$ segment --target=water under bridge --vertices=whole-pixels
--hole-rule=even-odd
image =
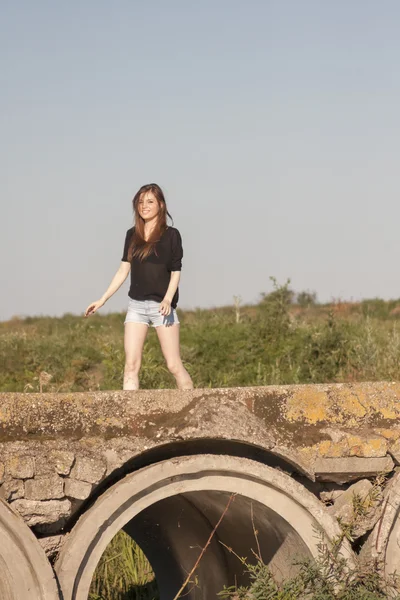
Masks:
[[[154,570],[162,600],[172,600],[190,571],[233,494],[234,498],[197,569],[197,584],[184,596],[190,599],[214,599],[223,586],[240,579],[237,558],[227,550],[232,547],[239,556],[251,556],[256,528],[263,559],[281,578],[292,574],[294,556],[314,557],[318,552],[318,530],[329,540],[340,534],[337,516],[346,504],[342,501],[355,482],[369,484],[374,477],[386,474],[388,480],[378,507],[360,535],[357,549],[345,543],[342,549],[351,564],[355,550],[374,557],[387,573],[393,572],[400,561],[400,480],[396,472],[400,459],[400,383],[369,383],[361,384],[310,385],[176,391],[102,392],[54,394],[0,393],[0,600],[87,600],[92,575],[109,541],[122,528],[142,547]]]

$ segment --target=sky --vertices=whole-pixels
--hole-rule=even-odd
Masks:
[[[16,316],[82,314],[88,304],[102,297],[120,263],[126,230],[132,226],[132,197],[143,184],[156,181],[165,191],[168,207],[183,238],[184,257],[180,295],[180,308],[211,307],[233,303],[233,295],[253,304],[272,288],[271,276],[283,283],[290,278],[292,289],[315,291],[320,301],[400,297],[398,266],[400,243],[399,161],[400,155],[400,3],[396,0],[175,0],[69,0],[2,0],[0,20],[0,270],[0,321]],[[103,313],[126,310],[128,281],[101,309]]]

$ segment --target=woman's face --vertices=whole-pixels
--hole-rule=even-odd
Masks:
[[[151,191],[143,193],[138,202],[138,210],[139,214],[143,219],[145,221],[150,221],[158,217],[159,209],[159,204],[156,198],[153,193]]]

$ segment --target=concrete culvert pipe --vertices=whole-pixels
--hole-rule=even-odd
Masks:
[[[17,514],[4,502],[0,499],[0,600],[59,600],[57,583],[52,569],[41,546],[29,528]]]
[[[65,600],[87,600],[90,585],[95,568],[110,540],[122,527],[138,542],[152,564],[162,600],[172,600],[194,564],[228,502],[231,495],[237,493],[196,571],[197,586],[192,585],[184,597],[190,600],[214,600],[223,586],[242,581],[242,566],[236,557],[226,549],[231,548],[240,556],[252,557],[252,550],[258,551],[253,526],[257,530],[262,558],[279,577],[285,578],[293,573],[293,560],[297,557],[317,557],[320,540],[315,530],[321,530],[329,540],[339,534],[339,527],[320,502],[300,484],[284,473],[248,459],[227,456],[200,455],[178,458],[155,464],[130,474],[107,490],[80,519],[68,537],[56,564],[56,570]],[[344,544],[343,550],[351,564],[353,556],[348,545]]]
[[[398,575],[400,560],[400,473],[397,473],[390,481],[386,487],[382,505],[382,514],[363,548],[362,553],[363,557],[367,559],[372,559],[377,565],[382,574],[389,576],[394,574]]]

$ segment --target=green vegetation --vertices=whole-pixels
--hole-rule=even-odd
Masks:
[[[400,581],[396,574],[386,578],[375,564],[357,556],[354,565],[349,564],[344,552],[343,541],[354,542],[352,532],[366,514],[366,507],[379,503],[386,480],[385,476],[378,476],[371,489],[364,498],[354,493],[352,505],[352,513],[347,524],[339,521],[342,531],[334,540],[327,541],[321,532],[315,531],[321,540],[318,546],[318,555],[315,560],[305,559],[292,562],[297,566],[298,572],[294,577],[280,581],[263,561],[261,556],[256,532],[255,531],[257,551],[252,554],[256,560],[251,562],[235,554],[249,578],[249,585],[240,587],[234,586],[221,590],[219,597],[224,600],[383,600],[387,599],[400,600]]]
[[[88,600],[158,600],[159,596],[157,586],[152,569],[147,559],[141,550],[129,536],[121,530],[111,541],[107,547],[97,567],[93,578]]]
[[[275,291],[263,297],[257,306],[240,306],[240,299],[235,298],[235,306],[208,310],[184,311],[179,313],[182,324],[182,355],[197,387],[251,386],[255,385],[400,379],[400,301],[366,300],[360,303],[336,303],[319,305],[313,292],[294,293],[287,283],[281,287],[275,283]],[[0,323],[0,391],[72,391],[121,389],[124,360],[123,337],[123,313],[96,316],[87,319],[68,314],[61,318],[31,317]],[[141,381],[142,388],[173,388],[174,381],[166,369],[154,331],[150,330],[144,351]]]
[[[250,578],[250,584],[246,587],[225,589],[219,595],[220,599],[229,600],[363,600],[399,600],[400,596],[396,592],[394,585],[383,581],[376,571],[359,566],[354,570],[348,570],[346,561],[343,557],[333,556],[330,548],[326,545],[321,544],[319,560],[312,562],[306,560],[298,564],[299,570],[297,576],[280,583],[274,578],[270,570],[259,558],[255,564],[249,564],[245,559],[241,559],[242,563]]]

